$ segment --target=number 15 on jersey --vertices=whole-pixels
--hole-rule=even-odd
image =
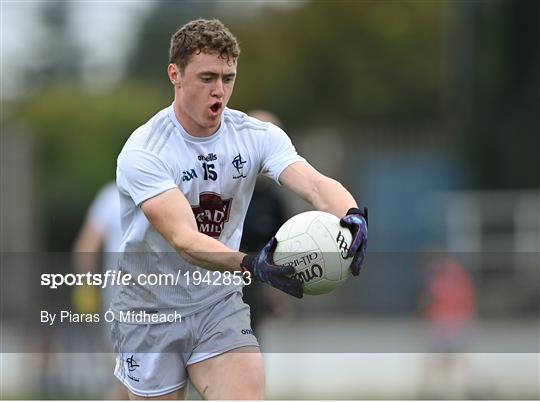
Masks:
[[[215,165],[213,164],[207,163],[203,163],[202,166],[203,166],[204,174],[204,180],[209,180],[216,181],[218,176],[216,171],[215,170]]]

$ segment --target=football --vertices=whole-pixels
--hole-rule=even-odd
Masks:
[[[347,258],[347,253],[352,240],[352,235],[349,229],[341,226],[337,217],[329,213],[317,211],[310,211],[296,215],[283,224],[276,234],[278,244],[274,253],[274,263],[282,265],[292,265],[297,272],[293,275],[300,280],[303,284],[305,294],[314,295],[329,293],[344,283],[350,275],[350,265],[352,258]]]

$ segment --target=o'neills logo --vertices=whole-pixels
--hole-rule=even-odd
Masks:
[[[315,251],[308,254],[298,257],[291,261],[286,264],[292,266],[296,268],[300,266],[304,266],[304,267],[317,260],[319,256],[319,254]]]
[[[217,160],[217,155],[214,153],[210,153],[205,156],[206,155],[198,155],[198,160],[200,161],[204,161],[208,162]]]
[[[323,274],[323,270],[321,266],[318,264],[313,264],[312,266],[305,269],[294,274],[293,273],[293,277],[299,280],[303,283],[307,283],[317,278],[322,278]]]
[[[223,200],[219,194],[208,192],[204,192],[199,195],[199,206],[191,206],[197,223],[199,232],[215,238],[219,237],[223,229],[224,225],[229,219],[230,207],[232,199]]]

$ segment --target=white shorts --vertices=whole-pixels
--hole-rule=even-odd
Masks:
[[[250,310],[248,305],[244,303],[240,292],[235,292],[228,295],[223,299],[203,310],[187,317],[182,317],[182,321],[169,323],[137,325],[113,321],[112,335],[116,357],[115,375],[127,388],[133,394],[143,397],[157,397],[173,392],[184,387],[187,379],[187,366],[244,346],[259,346],[250,324]]]

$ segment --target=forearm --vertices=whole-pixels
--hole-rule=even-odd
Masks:
[[[337,181],[323,175],[306,162],[296,162],[287,167],[281,174],[279,179],[282,184],[306,201],[313,205],[314,209],[330,213],[340,218],[344,216],[350,208],[357,207],[357,203],[349,192]]]
[[[171,189],[144,202],[141,206],[146,216],[152,225],[171,245],[178,253],[190,263],[214,271],[241,271],[240,264],[245,254],[231,249],[217,240],[198,231],[196,222],[190,205],[187,200],[178,189]]]
[[[217,240],[211,237],[193,230],[192,232],[179,238],[172,238],[170,242],[180,255],[190,263],[213,271],[241,271],[240,264],[245,254],[231,249]]]
[[[357,207],[357,204],[351,193],[337,181],[328,177],[322,176],[315,184],[309,200],[316,210],[328,212],[340,218],[344,216],[350,208]]]

